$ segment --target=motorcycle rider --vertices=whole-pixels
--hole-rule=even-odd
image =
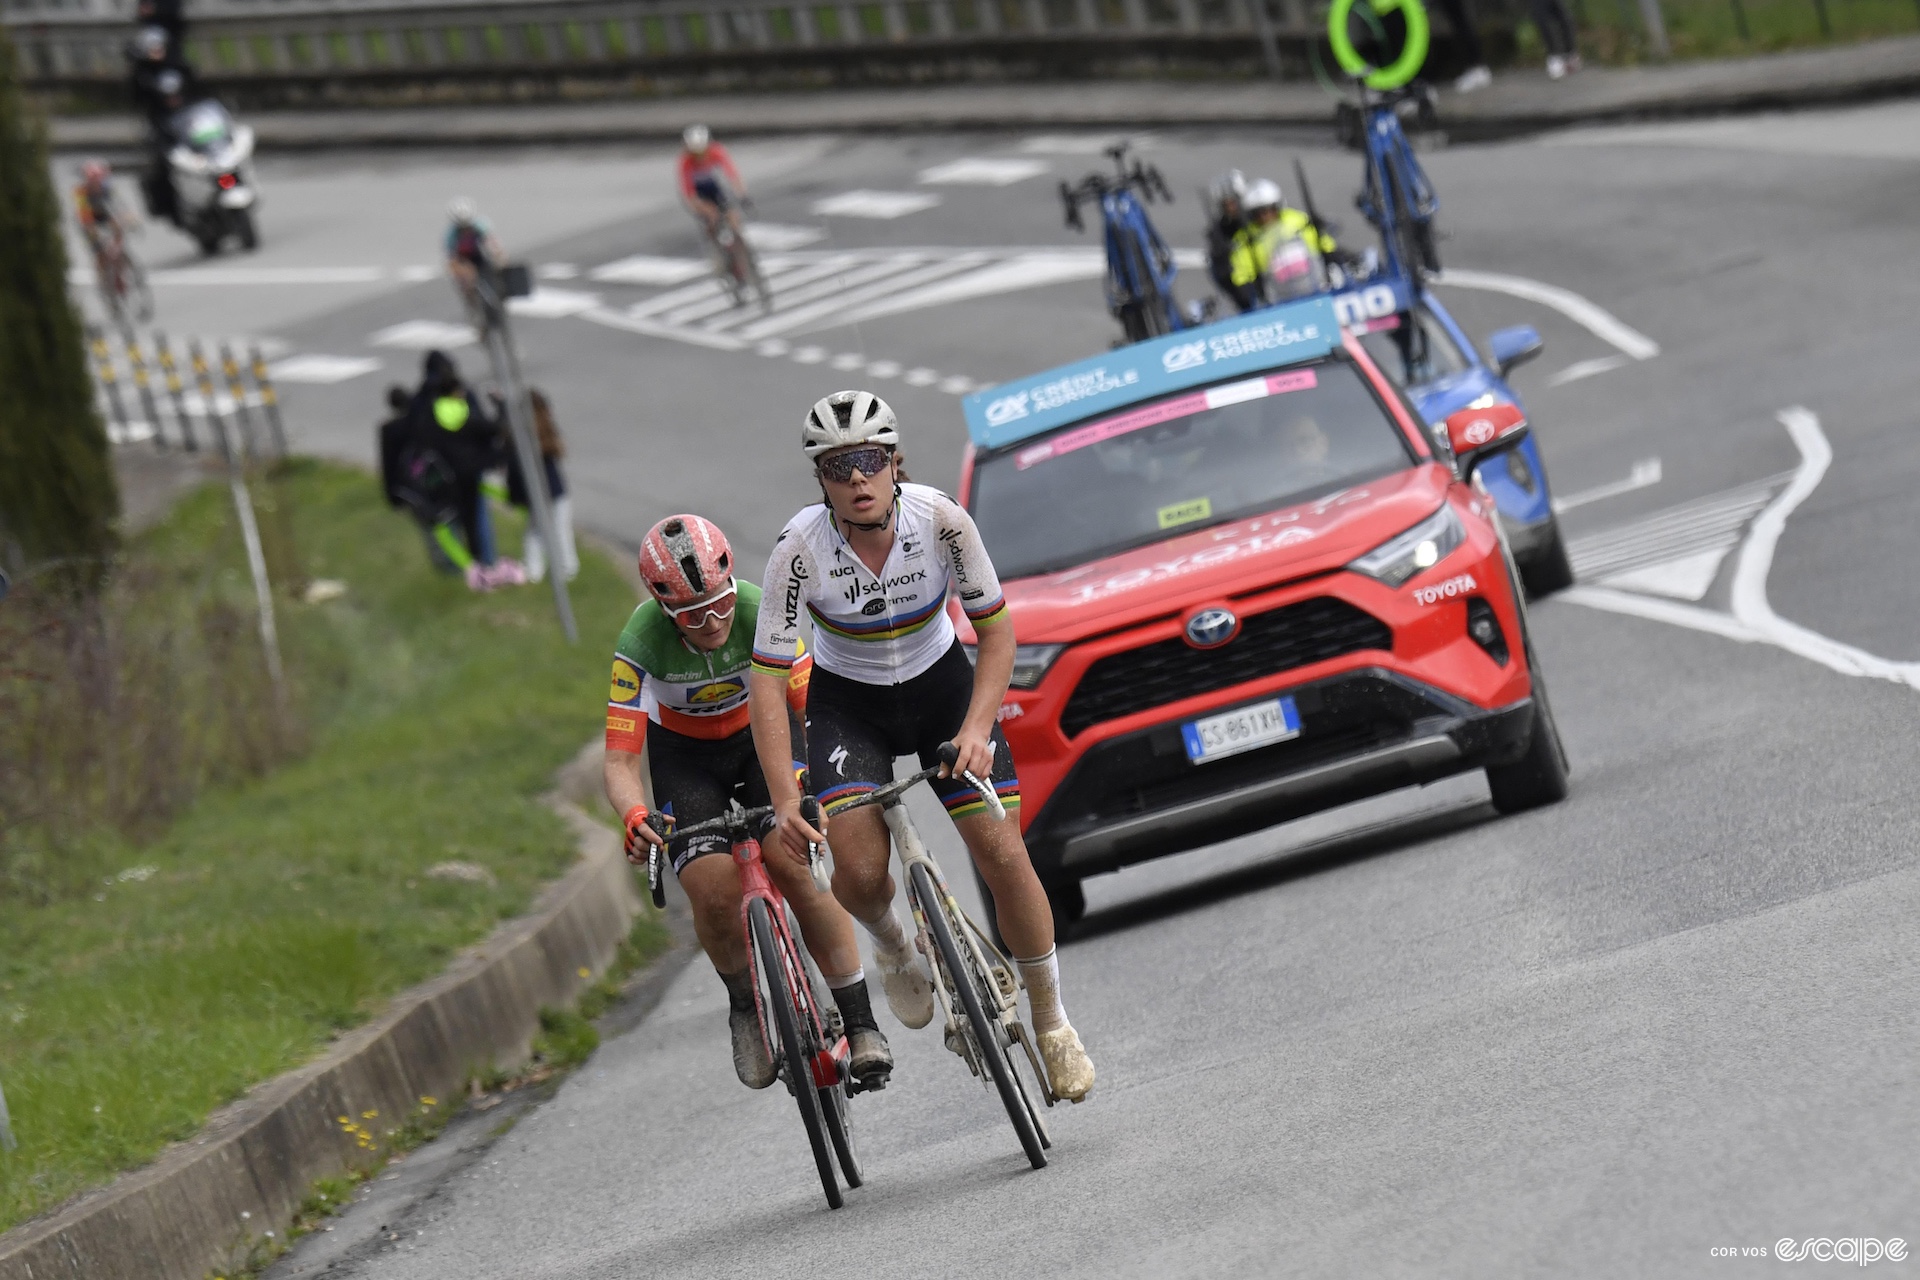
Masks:
[[[1270,276],[1277,252],[1287,241],[1298,240],[1322,259],[1334,257],[1340,251],[1333,238],[1315,225],[1304,211],[1286,206],[1280,185],[1264,177],[1248,184],[1242,202],[1246,217],[1245,225],[1232,236],[1229,279],[1230,295],[1242,312],[1271,301]]]

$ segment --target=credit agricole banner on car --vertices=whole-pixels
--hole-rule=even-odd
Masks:
[[[999,448],[1104,411],[1202,383],[1322,357],[1340,340],[1334,305],[1322,296],[1237,317],[1116,350],[968,395],[962,402],[971,439],[978,448]]]

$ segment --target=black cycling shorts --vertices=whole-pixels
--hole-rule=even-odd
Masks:
[[[836,804],[867,794],[894,780],[893,760],[904,755],[917,755],[923,769],[937,763],[937,748],[952,739],[963,724],[973,693],[973,668],[958,641],[928,670],[899,685],[873,685],[840,676],[815,663],[808,690],[807,736],[811,786],[830,814]],[[1008,810],[1019,805],[1019,786],[1011,750],[996,723],[991,739],[995,753],[991,783]],[[957,777],[930,781],[953,819],[985,811],[985,803],[974,788]]]
[[[655,808],[672,815],[676,827],[685,827],[720,816],[736,796],[745,808],[768,806],[771,797],[748,728],[723,739],[694,738],[651,724],[647,734],[648,761]],[[716,832],[670,842],[672,865],[676,874],[695,858],[710,854],[731,854],[730,842],[726,834]],[[801,745],[800,727],[790,715],[796,748]],[[770,818],[757,834],[763,837]]]

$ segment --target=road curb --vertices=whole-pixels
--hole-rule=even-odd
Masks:
[[[376,1130],[401,1123],[423,1096],[451,1097],[478,1065],[521,1062],[529,1053],[542,1006],[565,1006],[608,964],[641,904],[615,834],[557,795],[549,801],[571,826],[582,857],[571,870],[542,893],[532,909],[467,950],[441,975],[396,997],[382,1016],[343,1037],[319,1060],[264,1084],[214,1115],[198,1136],[167,1150],[154,1164],[128,1174],[43,1219],[0,1236],[0,1280],[99,1280],[103,1277],[197,1280],[232,1264],[264,1232],[283,1230],[314,1181],[366,1162],[338,1117]]]

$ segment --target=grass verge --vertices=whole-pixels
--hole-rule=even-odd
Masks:
[[[70,855],[98,860],[86,896],[0,897],[0,1071],[20,1148],[0,1156],[0,1231],[147,1160],[252,1085],[312,1057],[332,1036],[365,1020],[391,994],[438,971],[455,951],[519,911],[574,858],[573,838],[541,800],[555,770],[598,728],[604,676],[601,642],[615,635],[633,599],[609,563],[589,554],[572,594],[585,643],[570,649],[559,636],[545,587],[476,596],[429,568],[412,525],[386,507],[366,474],[316,462],[295,462],[282,485],[307,577],[345,582],[345,595],[319,604],[279,601],[282,640],[304,712],[307,754],[258,779],[215,783],[163,830],[140,843],[105,829]],[[225,488],[201,489],[136,544],[141,555],[244,587],[244,560]]]

